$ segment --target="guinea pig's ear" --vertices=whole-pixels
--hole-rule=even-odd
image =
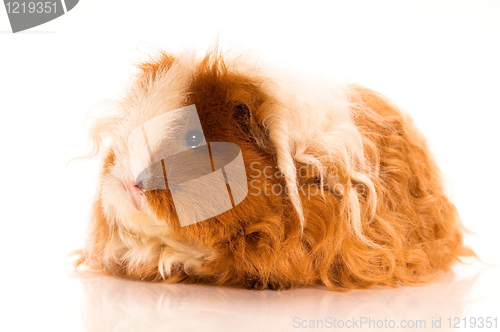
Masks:
[[[267,129],[260,125],[255,119],[252,115],[252,112],[249,106],[243,102],[239,101],[235,101],[232,106],[233,113],[232,114],[233,117],[241,131],[245,133],[250,140],[256,143],[263,149],[269,152],[273,151],[272,145],[269,140],[269,137]]]
[[[235,101],[232,108],[233,112],[233,117],[236,121],[238,125],[239,128],[246,133],[250,133],[251,118],[250,109],[248,105],[244,103],[239,101]]]

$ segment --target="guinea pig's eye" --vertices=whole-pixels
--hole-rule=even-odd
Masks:
[[[184,140],[184,144],[189,148],[195,148],[199,146],[203,141],[203,133],[198,130],[194,129],[189,131],[185,134]]]

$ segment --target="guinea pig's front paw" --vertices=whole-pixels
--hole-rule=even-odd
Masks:
[[[244,287],[247,289],[252,290],[267,290],[278,290],[276,291],[290,289],[292,285],[288,282],[270,281],[265,282],[259,278],[255,277],[250,277],[245,279],[244,283]]]

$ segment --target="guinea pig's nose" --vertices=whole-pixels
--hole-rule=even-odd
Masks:
[[[140,188],[139,184],[134,183],[136,182],[132,182],[131,181],[130,186],[132,189],[133,190],[140,190]]]

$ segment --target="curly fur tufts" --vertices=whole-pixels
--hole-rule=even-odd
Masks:
[[[463,229],[454,206],[445,195],[438,170],[421,135],[410,120],[380,94],[359,86],[327,84],[256,65],[239,57],[232,60],[224,57],[215,49],[200,60],[188,53],[178,56],[162,53],[154,59],[139,65],[139,72],[126,98],[117,103],[117,113],[96,123],[92,136],[103,157],[103,165],[94,203],[89,238],[77,264],[108,274],[156,282],[197,282],[265,289],[280,289],[303,285],[323,284],[332,289],[363,288],[377,285],[396,286],[402,284],[414,285],[429,281],[448,269],[463,256],[475,256],[462,242]],[[196,105],[207,140],[232,142],[241,146],[249,184],[248,197],[233,209],[210,219],[184,227],[180,227],[169,190],[127,190],[127,184],[133,181],[127,147],[127,139],[132,130],[158,115],[191,104]],[[246,116],[234,117],[235,105],[246,104],[250,113]]]

